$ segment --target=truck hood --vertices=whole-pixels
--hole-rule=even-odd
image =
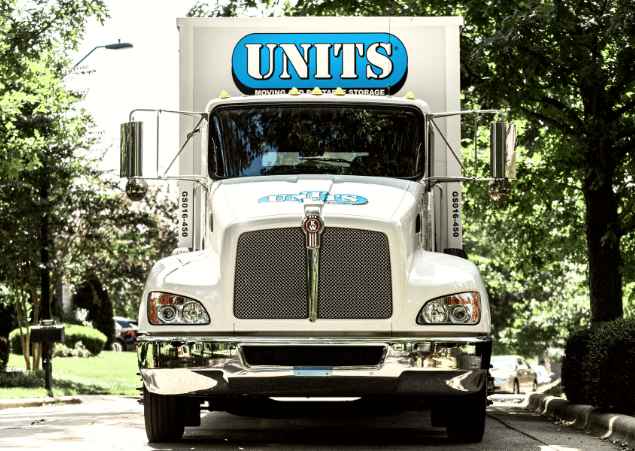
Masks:
[[[411,187],[416,182],[376,177],[307,175],[258,177],[227,180],[219,182],[213,194],[213,203],[221,202],[226,203],[235,220],[242,223],[263,218],[270,219],[274,216],[294,216],[303,215],[305,207],[320,207],[325,218],[332,216],[353,216],[388,220],[392,218]]]

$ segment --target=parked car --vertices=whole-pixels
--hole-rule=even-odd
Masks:
[[[505,392],[517,394],[523,392],[525,393],[531,390],[536,391],[538,387],[538,375],[530,366],[524,358],[519,356],[493,356],[491,359],[492,368],[490,371],[491,375],[494,379],[494,384],[492,392]]]
[[[138,328],[137,321],[128,318],[118,317],[114,317],[115,331],[115,340],[112,346],[112,351],[136,351],[137,334]]]
[[[532,365],[532,369],[536,372],[538,380],[538,385],[541,386],[552,382],[554,374],[553,372],[548,372],[544,366],[540,365]]]

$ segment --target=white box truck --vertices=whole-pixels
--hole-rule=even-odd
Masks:
[[[481,276],[462,250],[461,182],[488,181],[493,200],[507,197],[516,130],[499,111],[460,111],[459,51],[461,17],[399,18],[332,18],[201,18],[176,19],[180,35],[180,111],[134,110],[121,130],[121,175],[128,178],[127,193],[136,200],[147,192],[146,179],[179,179],[179,249],[155,264],[148,277],[139,312],[138,359],[143,386],[146,431],[150,442],[180,440],[186,427],[199,426],[201,408],[247,414],[287,397],[355,397],[383,407],[391,403],[402,410],[432,409],[432,425],[447,428],[448,435],[455,440],[480,441],[484,432],[486,388],[492,345],[488,297]],[[180,113],[179,176],[143,175],[143,131],[138,116]],[[490,176],[481,179],[460,164],[460,115],[492,115]]]

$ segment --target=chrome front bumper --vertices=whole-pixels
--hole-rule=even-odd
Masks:
[[[348,396],[393,395],[426,396],[467,394],[480,390],[486,381],[492,346],[491,337],[386,339],[268,338],[193,338],[140,336],[138,342],[137,353],[142,380],[149,391],[158,394],[199,396],[203,397],[252,395],[265,396]],[[377,364],[352,366],[314,367],[301,367],[251,364],[246,358],[245,348],[258,346],[275,347],[281,349],[295,346],[348,347],[381,346],[382,354]]]

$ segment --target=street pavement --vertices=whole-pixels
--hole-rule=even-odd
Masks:
[[[0,411],[0,450],[42,449],[89,450],[180,450],[203,449],[234,450],[405,450],[424,449],[453,450],[458,449],[492,451],[503,450],[554,451],[614,451],[626,448],[576,430],[564,423],[528,410],[522,404],[510,402],[497,402],[488,408],[485,436],[481,444],[462,445],[450,442],[443,428],[431,428],[429,412],[408,412],[398,415],[379,417],[345,417],[340,416],[290,419],[241,417],[221,412],[203,412],[201,428],[186,428],[183,441],[172,444],[149,444],[145,436],[143,408],[134,398],[110,396],[81,396],[82,404],[51,405],[44,407],[7,408]],[[342,410],[342,402],[333,402],[334,413]]]

